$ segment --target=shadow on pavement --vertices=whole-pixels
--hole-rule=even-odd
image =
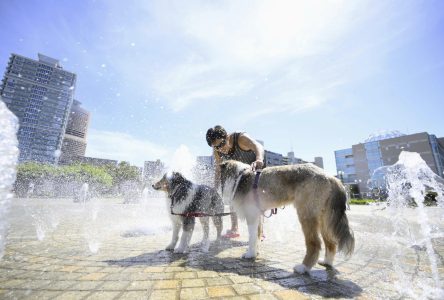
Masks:
[[[150,266],[163,265],[179,261],[183,262],[174,266],[183,267],[190,267],[208,271],[212,271],[230,273],[261,279],[278,284],[287,289],[293,289],[305,293],[318,295],[323,297],[344,298],[354,298],[358,296],[362,293],[362,288],[356,284],[350,281],[337,278],[338,273],[335,269],[325,270],[312,270],[309,275],[302,275],[293,273],[273,265],[278,265],[280,261],[272,261],[259,258],[255,261],[229,257],[217,257],[218,254],[224,250],[236,247],[246,246],[247,242],[232,241],[230,240],[217,245],[213,244],[208,253],[199,252],[199,250],[196,246],[192,246],[189,253],[185,254],[177,254],[163,250],[117,260],[111,260],[105,261],[111,265],[115,265],[123,267],[138,266]]]

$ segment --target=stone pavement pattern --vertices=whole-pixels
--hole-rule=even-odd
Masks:
[[[374,215],[369,207],[354,207],[347,213],[356,238],[356,253],[350,258],[338,256],[335,263],[336,271],[328,271],[317,265],[309,275],[293,274],[292,267],[301,262],[305,251],[303,237],[293,207],[278,211],[278,215],[265,221],[266,240],[261,243],[259,259],[254,262],[240,259],[247,246],[246,224],[241,222],[241,237],[218,245],[212,244],[208,253],[203,253],[196,244],[201,238],[200,224],[196,224],[196,231],[192,240],[193,246],[189,254],[175,254],[162,250],[169,242],[171,233],[164,207],[143,211],[138,204],[125,205],[106,199],[98,206],[82,207],[67,200],[17,199],[11,208],[9,233],[4,257],[0,262],[0,299],[203,299],[212,298],[235,299],[317,299],[325,297],[367,299],[384,299],[401,297],[394,284],[397,279],[391,261],[391,251],[377,234],[385,234],[376,228],[384,226],[383,222],[389,222],[387,217]],[[419,249],[404,257],[402,262],[411,281],[420,276],[431,276],[425,251]],[[157,214],[167,227],[158,227],[152,232],[138,228],[141,211],[149,219]],[[439,271],[442,280],[443,276],[444,237],[432,240],[439,259]],[[229,228],[229,218],[225,218],[224,227]],[[214,240],[214,227],[210,227],[211,236]]]

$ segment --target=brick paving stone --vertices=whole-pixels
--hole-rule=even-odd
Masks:
[[[50,291],[44,290],[46,291],[36,291],[30,294],[23,299],[30,300],[46,300],[53,299],[58,296],[63,292],[59,291]]]
[[[91,300],[107,300],[112,299],[116,297],[120,294],[120,292],[104,291],[97,291],[99,292],[94,292],[87,297],[86,299]]]
[[[61,300],[79,300],[83,299],[88,295],[91,293],[87,291],[67,291],[69,292],[64,292],[54,298],[54,299]]]
[[[70,288],[71,287],[79,283],[78,281],[73,281],[75,280],[69,281],[64,280],[61,280],[57,281],[53,281],[45,288],[48,290],[56,291],[69,290]]]
[[[253,300],[274,300],[278,299],[271,294],[258,294],[256,295],[252,295],[248,296],[248,299]]]
[[[100,287],[101,290],[108,291],[119,291],[127,289],[131,282],[129,281],[105,281]],[[133,281],[136,282],[138,281]]]
[[[174,277],[174,273],[145,273],[145,279],[162,280],[173,279]]]
[[[33,279],[35,280],[28,280],[20,286],[21,288],[33,290],[34,289],[39,289],[43,287],[47,286],[52,282],[48,280],[39,280]]]
[[[186,300],[191,299],[189,300],[199,299],[203,299],[208,298],[208,296],[205,288],[199,288],[195,287],[197,288],[182,288],[180,291],[180,299],[182,300]]]
[[[222,297],[235,296],[236,294],[232,287],[228,286],[214,286],[212,287],[208,287],[207,290],[209,297]]]
[[[169,289],[167,290],[155,290],[150,294],[149,299],[152,300],[158,300],[175,299],[179,299],[177,295],[179,293],[175,290]]]
[[[218,273],[213,271],[198,271],[197,274],[198,278],[207,278],[218,277]]]
[[[253,279],[249,277],[243,276],[239,276],[235,275],[237,276],[231,276],[229,277],[231,281],[232,281],[237,284],[242,283],[253,282]]]
[[[231,285],[232,283],[232,281],[228,279],[230,278],[218,277],[220,278],[206,278],[207,286],[214,286]]]
[[[131,291],[127,292],[123,292],[117,299],[122,300],[144,300],[149,298],[149,292],[145,291]]]
[[[297,291],[291,290],[280,290],[282,291],[278,291],[274,292],[274,294],[278,299],[285,300],[302,300],[309,299],[307,296]]]
[[[261,293],[259,292],[264,291],[260,287],[252,283],[243,283],[241,284],[234,284],[233,287],[237,294],[241,295],[252,294]]]
[[[62,266],[64,267],[60,268],[60,271],[65,272],[71,273],[72,272],[77,271],[81,269],[81,267],[77,266]]]
[[[100,286],[104,284],[104,282],[102,281],[88,281],[84,280],[82,281],[78,281],[78,283],[73,286],[70,287],[70,291],[71,290],[87,291],[98,290]]]
[[[212,245],[208,253],[202,253],[195,244],[201,239],[201,227],[196,225],[196,234],[193,238],[190,252],[186,254],[176,254],[163,250],[171,238],[170,234],[123,237],[124,229],[111,229],[109,219],[115,224],[134,219],[128,206],[103,203],[102,209],[110,206],[114,209],[101,211],[103,219],[96,223],[97,229],[107,228],[106,235],[101,237],[101,245],[98,253],[90,253],[85,239],[84,218],[73,213],[61,220],[59,226],[46,234],[44,241],[37,241],[32,218],[23,212],[22,199],[14,200],[9,219],[10,229],[4,255],[0,262],[0,299],[84,299],[96,297],[100,299],[192,299],[201,298],[246,299],[321,299],[325,297],[367,299],[399,299],[404,297],[394,283],[400,279],[393,266],[391,239],[384,240],[382,233],[378,232],[379,236],[368,242],[373,230],[384,228],[377,225],[388,221],[386,212],[377,212],[382,215],[372,215],[371,208],[353,208],[349,215],[356,239],[356,251],[350,259],[338,254],[335,262],[336,274],[316,265],[309,275],[293,274],[293,266],[301,261],[305,252],[304,240],[299,228],[293,226],[291,234],[281,233],[289,227],[279,225],[280,219],[286,211],[277,218],[268,218],[265,224],[266,240],[260,244],[260,255],[256,261],[239,259],[246,249],[248,236],[245,224],[241,224],[241,238],[228,240],[216,246]],[[407,249],[405,255],[399,258],[402,263],[401,268],[412,284],[431,277],[431,270],[426,251]],[[434,250],[439,258],[444,256],[444,238],[433,238]],[[65,202],[60,209],[66,211],[78,210],[78,206]],[[47,201],[32,199],[27,206],[37,205],[41,208]],[[438,258],[438,271],[440,278],[444,278],[444,266]],[[444,232],[444,221],[438,221],[434,225]],[[224,226],[229,227],[229,219],[224,217]],[[117,211],[112,205],[119,205]]]
[[[200,287],[205,286],[205,282],[204,279],[185,279],[181,281],[182,287]]]
[[[167,289],[178,288],[180,283],[180,281],[178,280],[164,280],[162,281],[157,281],[154,285],[154,289]]]
[[[126,288],[126,290],[149,290],[153,287],[154,283],[155,282],[149,281],[132,281]]]
[[[86,275],[85,275],[79,278],[79,280],[83,280],[88,281],[92,280],[93,281],[101,279],[108,275],[105,273],[91,273]]]
[[[175,279],[190,279],[198,277],[196,276],[198,275],[194,272],[177,272],[179,273],[175,273],[174,276]]]
[[[22,286],[26,283],[26,280],[18,279],[13,279],[11,280],[10,280],[3,282],[1,287],[4,288],[11,288],[15,287]]]
[[[143,270],[144,273],[160,273],[164,272],[165,268],[166,267],[148,267]]]

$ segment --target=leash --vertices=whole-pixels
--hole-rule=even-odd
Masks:
[[[270,214],[268,215],[269,216],[265,215],[265,211],[260,208],[259,198],[258,187],[259,178],[261,174],[262,170],[257,170],[256,172],[254,181],[253,186],[253,193],[254,197],[257,207],[261,210],[264,217],[269,218],[273,215],[276,215],[277,213],[277,208],[274,208],[270,210]]]
[[[225,213],[210,214],[202,212],[194,212],[178,213],[174,213],[172,204],[170,208],[171,212],[171,215],[176,215],[186,217],[206,217],[225,216],[233,214],[231,212]]]

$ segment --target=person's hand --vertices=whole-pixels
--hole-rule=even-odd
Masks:
[[[262,169],[264,164],[263,163],[262,161],[258,160],[254,162],[251,165],[252,171],[255,171],[259,169]]]

